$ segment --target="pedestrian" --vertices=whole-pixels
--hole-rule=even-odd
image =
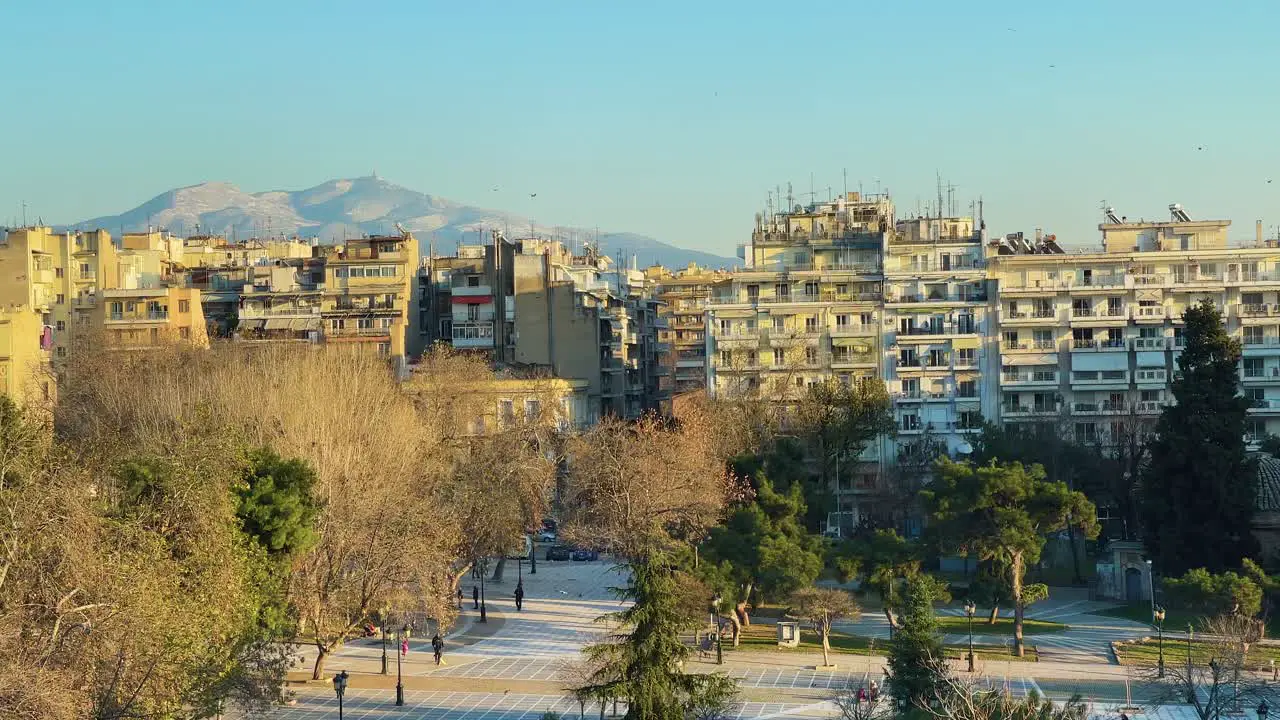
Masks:
[[[402,657],[407,657],[407,653],[409,648],[409,641],[406,636],[403,640],[402,638],[401,649]]]
[[[473,590],[472,595],[473,599],[474,609],[479,609],[479,590],[477,586],[473,585]]]
[[[431,643],[433,650],[436,665],[440,665],[441,662],[444,643],[438,632],[433,637]]]
[[[869,698],[871,703],[877,703],[879,694],[879,689],[875,680],[870,681]]]
[[[1270,659],[1270,663],[1272,675],[1272,682],[1280,681],[1280,671],[1277,667],[1274,659]]]
[[[524,590],[522,580],[517,583],[514,593],[515,603],[518,611],[522,611],[522,604],[524,596]]]
[[[457,590],[457,604],[458,610],[462,611],[463,597],[463,592],[459,583]]]
[[[861,703],[867,701],[867,692],[865,687],[860,687],[857,692],[856,696],[857,702]]]

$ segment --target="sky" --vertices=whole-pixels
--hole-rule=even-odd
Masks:
[[[1280,6],[1275,0],[1058,1],[724,2],[312,1],[2,0],[0,24],[5,30],[0,79],[0,225],[21,213],[57,224],[123,212],[171,188],[220,179],[250,192],[311,187],[331,178],[376,174],[407,187],[461,202],[533,217],[538,223],[643,233],[679,246],[732,256],[774,188],[791,183],[796,203],[847,190],[889,190],[902,216],[935,199],[937,175],[952,186],[958,212],[980,197],[993,234],[1044,228],[1069,245],[1096,245],[1103,202],[1130,218],[1168,218],[1168,204],[1180,201],[1195,218],[1230,218],[1233,237],[1249,239],[1259,218],[1272,234],[1280,223],[1280,43],[1274,41]]]

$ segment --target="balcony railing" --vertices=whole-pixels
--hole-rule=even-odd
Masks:
[[[110,318],[112,321],[131,322],[145,322],[164,321],[168,320],[169,314],[167,311],[149,311],[142,313],[127,313],[119,311],[110,311]]]
[[[1168,309],[1162,305],[1154,306],[1147,306],[1140,305],[1136,306],[1130,306],[1130,314],[1131,318],[1136,320],[1149,319],[1166,319],[1168,316]]]
[[[1080,350],[1090,349],[1094,350],[1117,349],[1122,349],[1126,347],[1126,341],[1122,338],[1086,339],[1077,338],[1072,340],[1072,345],[1073,349]]]
[[[1141,337],[1133,339],[1133,345],[1135,350],[1163,350],[1167,349],[1170,343],[1170,339],[1165,337]]]

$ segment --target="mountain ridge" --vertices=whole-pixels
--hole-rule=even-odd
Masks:
[[[61,227],[75,229],[103,228],[113,232],[139,231],[160,226],[178,235],[209,234],[237,237],[302,236],[319,238],[323,242],[340,242],[344,238],[394,231],[397,223],[418,235],[423,252],[446,254],[488,229],[531,227],[529,219],[492,209],[468,205],[436,195],[416,191],[375,176],[332,179],[302,190],[272,190],[250,193],[227,181],[210,181],[167,190],[126,212],[92,218]],[[678,247],[638,233],[589,231],[583,228],[542,226],[536,228],[540,237],[555,237],[575,247],[585,238],[598,238],[601,252],[626,265],[634,258],[640,267],[656,263],[677,268],[692,262],[715,268],[737,265],[736,259]]]

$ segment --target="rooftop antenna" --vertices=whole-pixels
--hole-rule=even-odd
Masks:
[[[978,201],[978,214],[979,224],[980,228],[985,228],[985,222],[983,212],[983,198],[980,194]]]
[[[787,187],[788,187],[787,200],[787,208],[790,212],[794,207],[794,200],[792,184],[791,182],[788,182]]]
[[[809,194],[810,196],[810,204],[813,204],[815,201],[815,194],[816,196],[814,185],[814,174],[812,171],[810,174],[810,181],[811,189]]]
[[[27,219],[26,214],[27,202],[24,200],[21,201],[22,217],[22,226],[25,228],[27,225]]]
[[[954,217],[956,213],[954,201],[954,192],[958,187],[949,182],[946,187],[947,188],[948,204],[948,215]]]
[[[942,208],[942,182],[940,176],[940,172],[936,171],[937,200],[937,204],[935,207],[935,211],[939,219],[941,218]]]
[[[773,209],[773,191],[769,190],[767,193],[767,217],[772,221]]]
[[[845,197],[847,197],[848,190],[847,189],[847,168],[842,168],[842,192]]]

